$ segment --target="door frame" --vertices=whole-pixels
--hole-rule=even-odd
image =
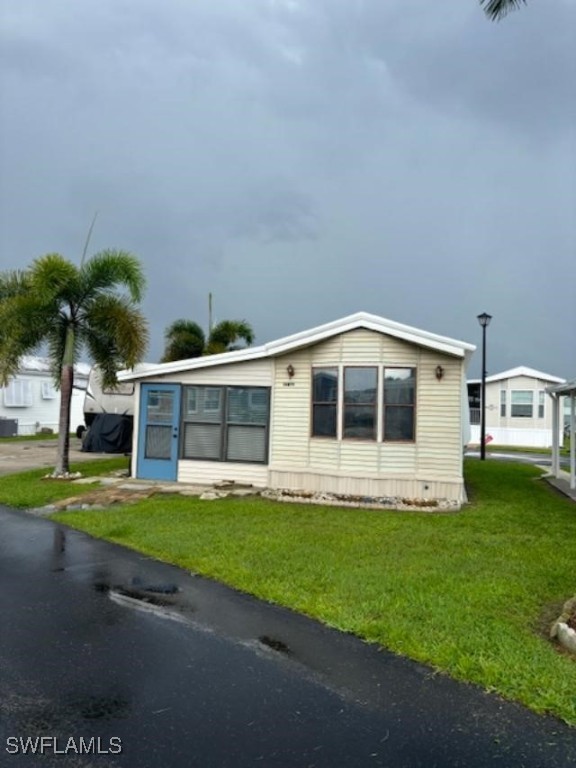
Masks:
[[[143,479],[177,481],[180,440],[181,384],[151,383],[142,383],[140,389],[138,424],[138,434],[136,468],[136,477]],[[152,425],[169,428],[171,432],[170,439],[170,457],[146,457],[146,438],[148,423],[148,394],[155,391],[160,392],[173,392],[172,409],[172,415],[170,420],[151,422]]]

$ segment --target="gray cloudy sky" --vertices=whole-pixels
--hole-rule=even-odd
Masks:
[[[171,0],[0,0],[0,268],[21,267],[50,250],[78,260],[93,213],[99,211],[91,251],[113,246],[131,250],[143,260],[149,285],[144,307],[152,329],[150,361],[160,358],[165,326],[180,316],[207,324],[207,294],[212,290],[216,318],[248,319],[260,343],[362,310],[479,345],[481,337],[476,315],[484,310],[495,316],[489,329],[488,370],[492,373],[522,364],[564,377],[576,376],[576,285],[574,263],[576,236],[576,0],[535,0],[497,25],[488,21],[474,0]],[[481,356],[477,352],[469,373],[479,376]]]

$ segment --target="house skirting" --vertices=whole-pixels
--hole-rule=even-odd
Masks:
[[[493,427],[486,426],[486,433],[488,441],[500,446],[520,446],[540,448],[548,448],[552,446],[552,429],[529,429],[515,428]],[[470,444],[480,444],[480,425],[471,425],[471,429]]]
[[[444,500],[462,503],[467,501],[463,478],[428,478],[424,476],[373,476],[349,473],[341,475],[318,470],[236,463],[182,460],[179,462],[178,481],[182,482],[202,484],[211,484],[223,481],[251,484],[256,488],[284,489],[294,491],[322,492],[354,496]]]
[[[379,498],[385,497],[389,498],[432,499],[452,501],[464,503],[467,499],[463,480],[437,480],[422,478],[390,477],[377,477],[338,475],[321,472],[270,469],[268,486],[275,489],[302,490],[314,492],[323,492],[346,495]]]

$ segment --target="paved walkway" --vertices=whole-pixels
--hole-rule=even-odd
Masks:
[[[545,476],[545,479],[548,483],[576,503],[576,489],[570,488],[570,483],[569,474],[561,471],[560,473],[560,477],[557,478],[551,475]]]

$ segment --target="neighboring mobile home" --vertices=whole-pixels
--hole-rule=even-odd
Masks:
[[[486,440],[500,446],[552,447],[553,423],[553,411],[551,399],[546,396],[546,388],[554,384],[564,383],[564,379],[524,366],[520,366],[503,372],[486,377]],[[480,444],[481,384],[479,379],[468,381],[468,390],[471,420],[471,444]]]
[[[279,489],[321,491],[351,495],[466,500],[463,479],[463,445],[468,441],[468,410],[466,398],[466,366],[475,346],[363,313],[357,314],[256,347],[223,354],[167,363],[139,372],[120,372],[119,381],[135,381],[136,394],[132,472],[135,477],[208,484],[225,480]]]
[[[23,435],[32,435],[46,428],[57,434],[59,423],[60,393],[55,387],[50,368],[50,361],[46,358],[26,356],[22,358],[18,374],[12,378],[7,387],[0,388],[0,435],[7,436],[12,434]],[[71,430],[83,421],[83,413],[84,393],[90,368],[87,364],[80,363],[75,366],[75,388],[73,394],[71,410]]]

